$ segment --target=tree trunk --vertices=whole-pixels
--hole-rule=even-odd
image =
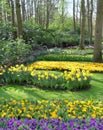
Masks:
[[[93,21],[92,23],[93,15],[93,0],[91,0],[91,4],[90,17],[90,39],[89,43],[92,44],[92,40],[93,30]]]
[[[50,4],[49,0],[46,0],[46,31],[48,29],[49,23],[49,12],[50,14],[49,10],[50,12],[49,8]]]
[[[80,40],[79,49],[84,49],[84,43],[85,29],[85,0],[81,0],[81,25],[80,32],[81,30],[80,35]]]
[[[23,0],[22,3],[22,20],[25,21],[26,19],[26,15],[25,17],[26,13],[25,4],[25,0]]]
[[[2,4],[0,2],[0,21],[2,24]]]
[[[64,30],[64,6],[65,0],[62,0],[62,15],[61,19],[62,23],[62,30]]]
[[[42,0],[38,0],[37,9],[37,14],[38,24],[41,25],[42,25]]]
[[[93,10],[93,0],[87,0],[87,4],[88,12],[87,10],[88,14],[87,12],[88,22],[88,38],[89,44],[92,44],[92,24]]]
[[[11,8],[12,20],[12,25],[15,26],[15,19],[14,8],[14,4],[13,0],[9,0],[11,1],[11,6],[12,10]]]
[[[17,18],[18,30],[18,37],[21,37],[23,32],[22,31],[22,24],[21,15],[20,2],[19,0],[16,0],[16,12]]]
[[[35,16],[35,23],[38,23],[38,19],[37,15],[38,13],[37,4],[37,0],[35,0],[34,3],[34,10],[35,14],[34,12]]]
[[[76,31],[76,26],[75,13],[75,0],[73,0],[73,31]]]
[[[103,0],[98,0],[97,3],[97,11],[96,20],[95,35],[94,50],[93,61],[96,62],[102,62],[102,45],[101,43],[102,39],[102,34],[103,20]]]
[[[88,39],[90,45],[90,2],[91,1],[87,0],[87,15],[88,27]]]
[[[14,11],[15,13],[14,8],[14,1],[12,0],[10,0],[11,4],[11,13],[12,17],[11,15],[12,20],[11,18],[12,22],[12,27],[15,27],[15,15]],[[17,33],[13,28],[12,35],[13,35],[13,39],[16,39],[17,37]]]
[[[79,0],[77,0],[77,4],[75,5],[77,5],[76,14],[76,21],[78,24],[79,20],[78,16],[79,12]]]
[[[34,17],[33,16],[33,0],[31,0],[30,7],[30,18]]]
[[[7,11],[7,21],[10,22],[11,22],[11,12],[9,11]],[[7,5],[9,9],[11,8],[10,1],[11,0],[7,0]]]

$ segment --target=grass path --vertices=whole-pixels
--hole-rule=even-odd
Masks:
[[[92,87],[90,89],[76,92],[64,91],[54,91],[46,90],[42,90],[35,88],[28,88],[24,86],[10,85],[5,86],[1,87],[0,88],[0,100],[4,99],[13,98],[18,100],[23,99],[28,99],[30,100],[41,99],[39,100],[44,99],[67,99],[74,100],[76,99],[81,100],[90,99],[90,98],[94,100],[102,100],[103,102],[103,74],[96,73],[94,74],[93,75],[93,79],[92,77],[91,85]]]

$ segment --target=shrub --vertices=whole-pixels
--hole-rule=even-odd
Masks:
[[[55,41],[54,36],[56,35],[53,34],[54,32],[47,30],[43,29],[42,27],[38,27],[36,28],[33,26],[29,24],[30,25],[24,24],[23,27],[23,37],[26,42],[27,43],[31,44],[33,49],[34,49],[39,45],[43,46],[52,47],[55,45]]]
[[[18,39],[14,41],[5,41],[5,40],[0,42],[0,64],[13,64],[18,63],[22,61],[26,55],[30,53],[30,45],[25,44],[23,40],[22,39]]]
[[[1,24],[0,27],[0,40],[12,40],[13,36],[12,32],[13,34],[14,30],[16,34],[17,31],[17,28],[16,27],[12,27],[12,25],[10,24],[5,23],[7,24]]]
[[[84,55],[83,56],[79,55],[75,55],[61,54],[45,54],[47,55],[40,56],[39,55],[38,60],[49,61],[92,61],[92,57]]]

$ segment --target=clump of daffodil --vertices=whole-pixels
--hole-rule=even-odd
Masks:
[[[26,66],[22,65],[24,64],[18,65],[18,64],[14,66],[11,66],[7,69],[1,72],[4,73],[5,73],[2,81],[9,83],[14,83],[18,84],[25,83],[35,85],[38,87],[38,86],[42,88],[59,89],[64,89],[75,90],[84,88],[88,87],[90,82],[90,78],[91,76],[89,71],[75,68],[72,67],[70,71],[58,72],[55,73],[54,71],[48,71],[36,70],[34,69],[34,65]],[[53,63],[54,67],[55,69],[55,65]],[[43,68],[45,68],[44,65]],[[53,67],[52,65],[51,67]],[[60,65],[59,67],[61,67]],[[7,77],[7,81],[6,79]]]

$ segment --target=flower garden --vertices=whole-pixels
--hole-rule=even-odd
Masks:
[[[69,129],[74,130],[85,129],[83,130],[92,129],[98,129],[102,130],[103,126],[103,102],[99,101],[100,102],[91,101],[93,100],[85,101],[81,101],[75,100],[77,101],[72,102],[68,100],[54,100],[50,101],[46,100],[41,100],[33,101],[23,100],[17,101],[13,99],[9,99],[11,100],[5,100],[0,102],[0,128],[2,128],[4,130],[9,130],[7,129],[14,130],[40,130],[53,130],[51,129],[60,130],[67,130]]]
[[[63,98],[48,100],[49,99],[43,100],[34,100],[30,99],[30,100],[25,99],[19,100],[15,100],[14,98],[6,99],[0,101],[0,130],[69,130],[67,129],[74,130],[87,130],[91,129],[102,130],[103,128],[103,101],[98,101],[90,99],[88,100],[69,100],[68,97],[65,99],[61,99]],[[98,72],[102,74],[103,72],[103,63],[81,62],[57,62],[51,61],[53,62],[45,61],[39,61],[28,65],[27,66],[23,64],[19,65],[11,66],[10,67],[2,66],[0,68],[0,83],[4,84],[16,84],[20,85],[25,84],[23,85],[28,84],[28,86],[37,87],[39,89],[55,90],[66,91],[64,90],[75,91],[82,91],[80,90],[89,91],[85,89],[92,87],[90,84],[92,77],[93,73]]]

